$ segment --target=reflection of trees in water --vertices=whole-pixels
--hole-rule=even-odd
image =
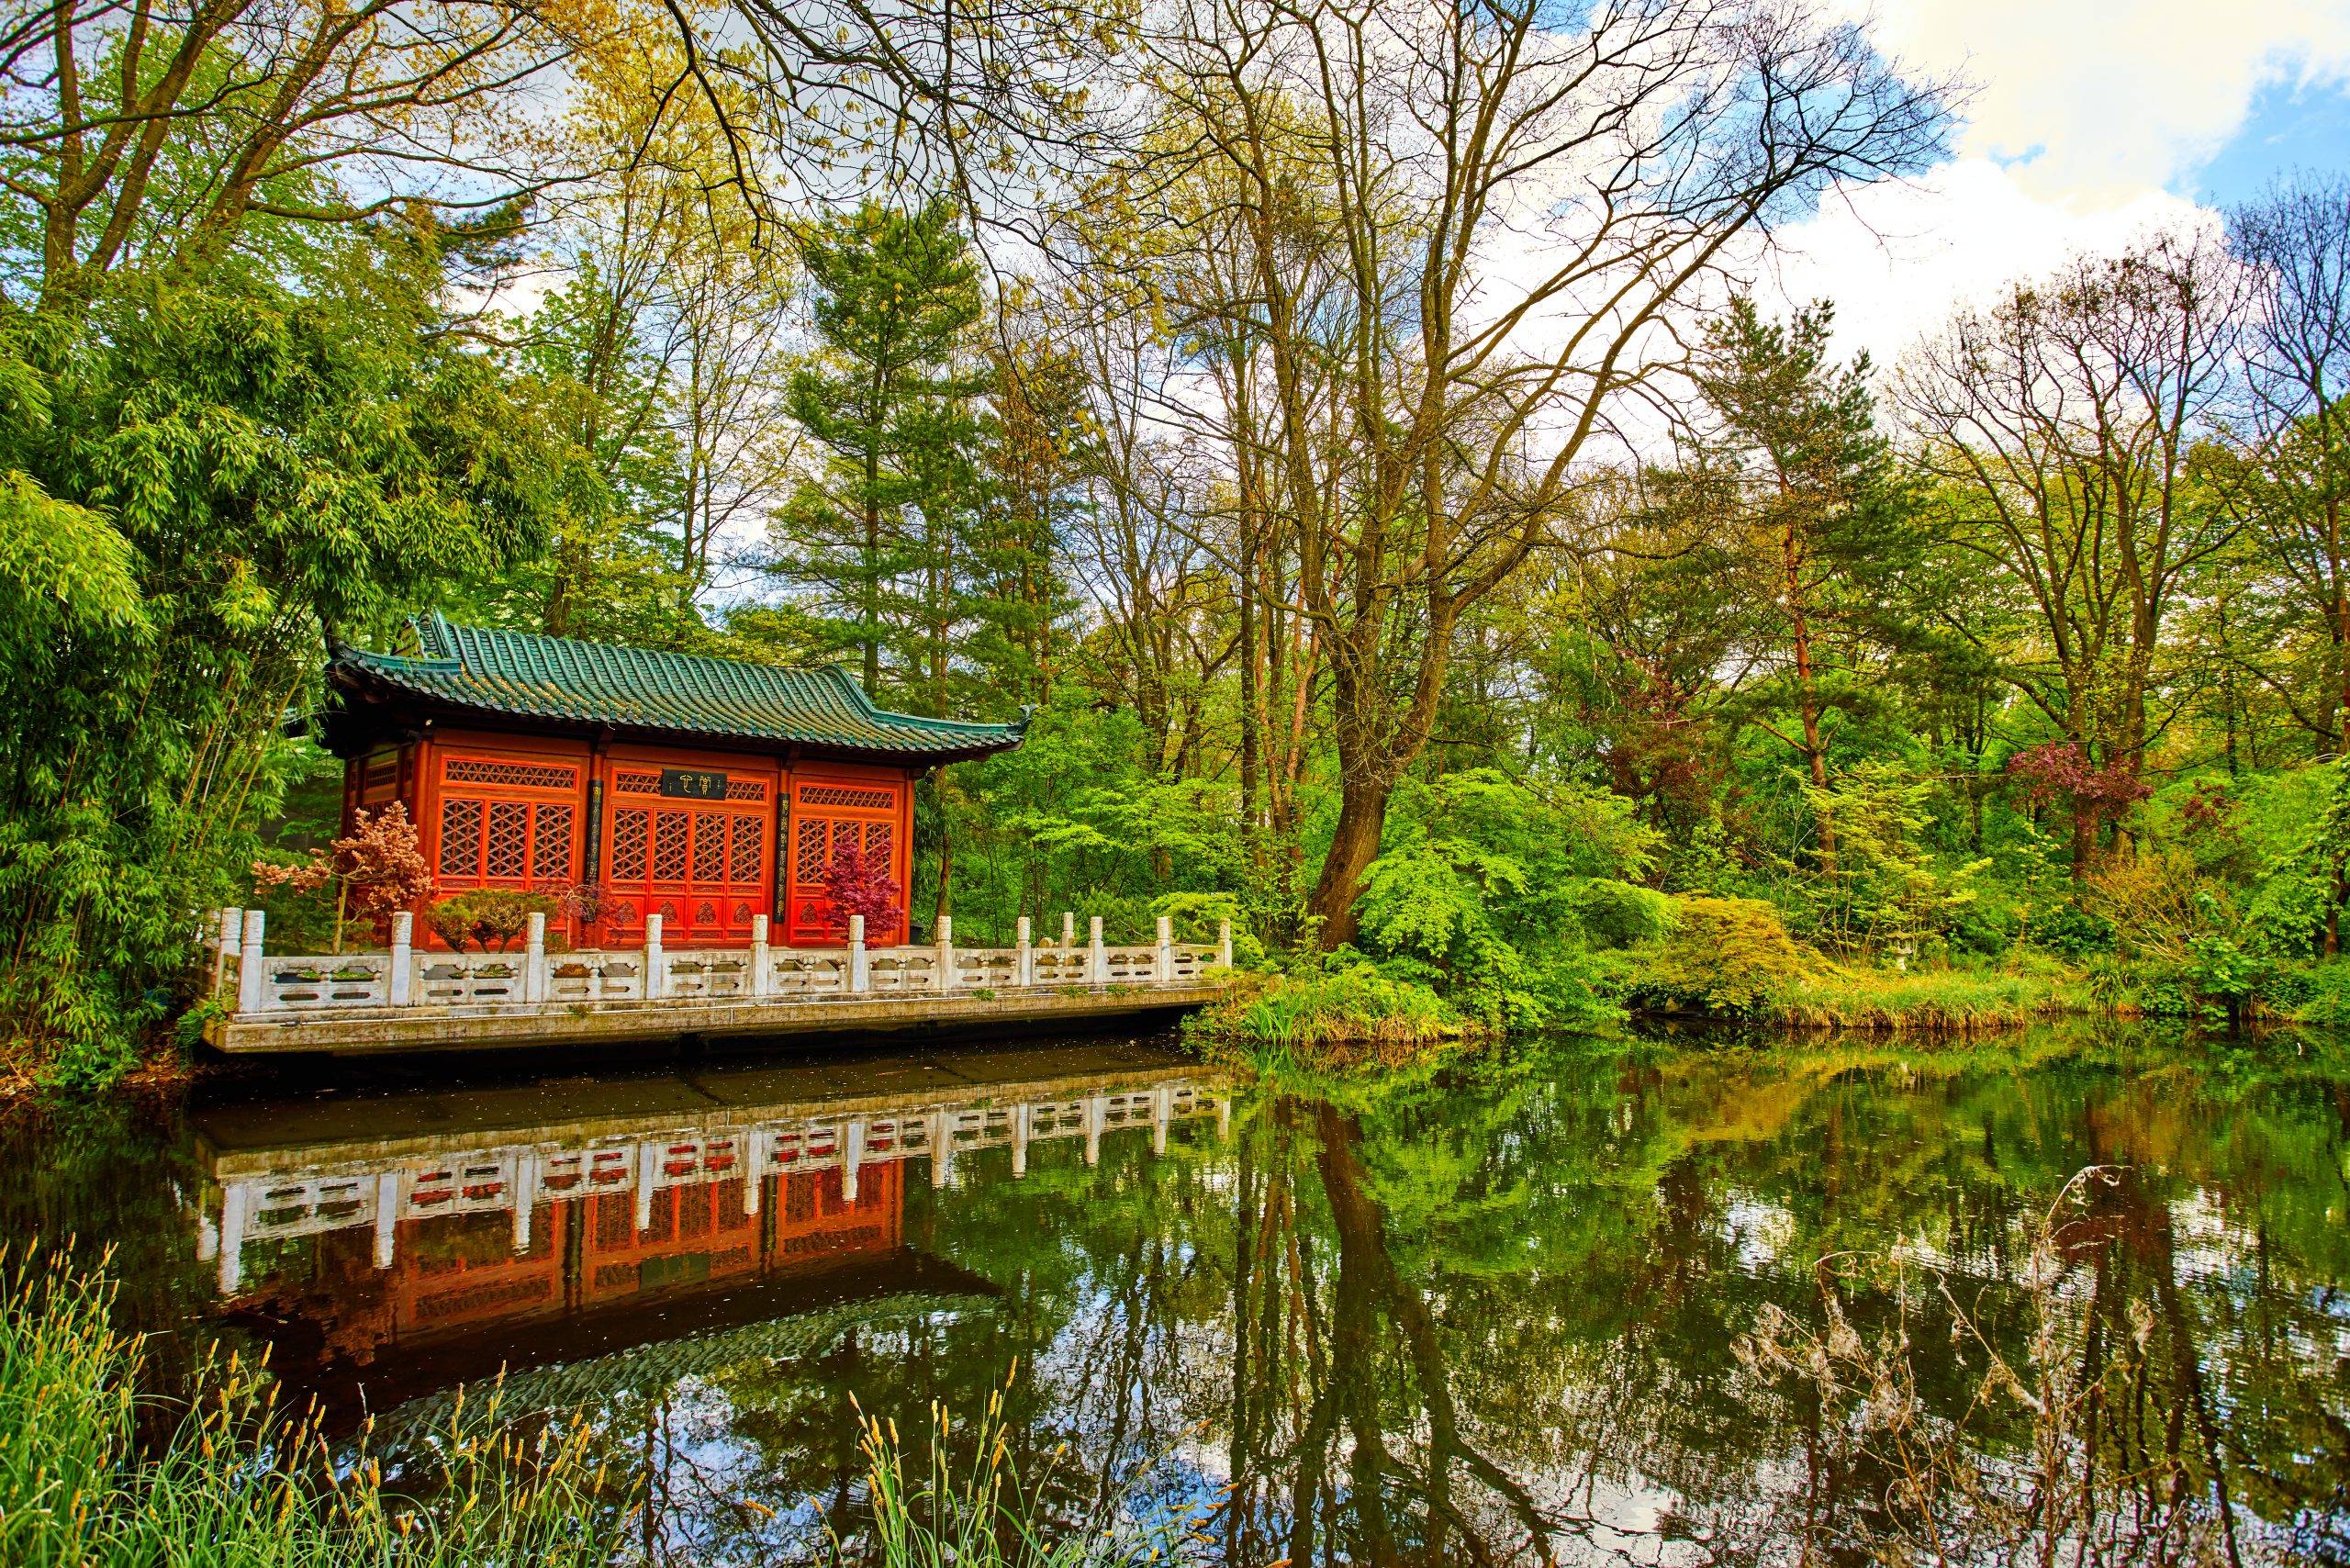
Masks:
[[[2154,1080],[2074,1065],[2029,1073],[1898,1070],[1865,1059],[1687,1056],[1523,1061],[1487,1079],[1413,1085],[1341,1103],[1269,1093],[1237,1115],[1232,1143],[1179,1138],[1165,1159],[1111,1146],[1095,1170],[1064,1149],[1015,1182],[983,1168],[944,1194],[910,1183],[907,1240],[985,1275],[1003,1293],[994,1310],[848,1338],[820,1357],[728,1368],[662,1402],[603,1412],[616,1460],[660,1471],[662,1558],[788,1556],[821,1542],[824,1518],[856,1521],[862,1466],[849,1395],[918,1442],[934,1401],[966,1413],[1002,1388],[1021,1467],[1068,1526],[1100,1529],[1128,1509],[1171,1512],[1217,1501],[1211,1548],[1231,1563],[1845,1561],[1897,1526],[1898,1467],[1852,1437],[1850,1412],[1794,1379],[1757,1377],[1732,1352],[1767,1306],[1818,1322],[1813,1262],[1824,1254],[1901,1247],[1942,1269],[1992,1349],[2027,1367],[2036,1320],[2019,1285],[2027,1225],[2081,1165],[2117,1165],[2063,1236],[2063,1364],[2085,1390],[2068,1506],[2107,1531],[2149,1538],[2199,1507],[2248,1554],[2258,1522],[2342,1511],[2350,1395],[2340,1349],[2344,1117],[2328,1081],[2168,1072]],[[1909,1371],[1921,1406],[1946,1421],[1970,1409],[1985,1366],[1949,1354],[1949,1320],[1933,1300],[1908,1301]],[[1964,1442],[1998,1463],[2027,1506],[2043,1433],[2012,1399],[1968,1416]],[[1870,1341],[1899,1326],[1903,1305],[1880,1272],[1845,1294],[1851,1324]]]
[[[2061,1506],[2039,1498],[2042,1534],[2106,1541],[2126,1560],[2176,1561],[2190,1519],[2206,1519],[2217,1558],[2242,1557],[2244,1505],[2272,1522],[2340,1511],[2345,1399],[2328,1308],[2336,1258],[2280,1249],[2264,1217],[2296,1185],[2339,1180],[2342,1124],[2304,1099],[2240,1106],[2089,1074],[2053,1081],[1926,1082],[1889,1093],[1881,1079],[1827,1080],[1763,1119],[1767,1137],[1716,1137],[1785,1086],[1767,1069],[1703,1114],[1651,1118],[1669,1084],[1630,1105],[1514,1104],[1483,1159],[1437,1195],[1421,1118],[1292,1103],[1259,1118],[1239,1158],[1229,1434],[1242,1484],[1220,1532],[1234,1561],[1467,1562],[1652,1553],[1659,1542],[1627,1539],[1643,1493],[1689,1561],[1835,1554],[1883,1538],[1899,1477],[1880,1456],[1822,1428],[1841,1416],[1800,1384],[1757,1383],[1729,1353],[1762,1303],[1810,1311],[1807,1260],[1841,1248],[1918,1243],[1946,1264],[1991,1345],[2020,1367],[2030,1361],[2035,1315],[2018,1283],[2026,1219],[2079,1165],[2110,1158],[2098,1129],[2120,1117],[2150,1140],[2067,1237],[2055,1334],[2076,1361],[2062,1381],[2085,1392],[2070,1440],[2084,1449]],[[1964,1431],[2029,1516],[2044,1432],[2021,1406],[1975,1411]],[[1947,1417],[1969,1409],[1983,1367],[1949,1353],[1949,1321],[1928,1307],[1911,1325],[1918,1397]],[[1731,1210],[1762,1200],[1793,1222],[1774,1260],[1742,1268]],[[1892,1327],[1897,1303],[1881,1287],[1852,1303],[1864,1331]],[[2179,1218],[2214,1202],[2213,1236],[2181,1249]],[[1502,1247],[1476,1212],[1515,1192]],[[1455,1105],[1443,1129],[1475,1142],[1479,1120]],[[1538,1193],[1512,1182],[1543,1166],[1569,1173]],[[2134,1116],[2145,1092],[2196,1107]],[[1655,1157],[1643,1183],[1613,1180]],[[2306,1193],[2280,1205],[2306,1221]]]

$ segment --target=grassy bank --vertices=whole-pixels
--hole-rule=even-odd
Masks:
[[[1763,1016],[1791,1027],[1907,1036],[1966,1036],[2021,1029],[2032,1022],[2087,1011],[2071,1003],[2049,977],[1996,971],[1959,969],[1908,972],[1875,969],[1840,969],[1785,989],[1770,1000]]]

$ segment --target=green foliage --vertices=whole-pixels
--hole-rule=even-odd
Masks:
[[[426,920],[431,930],[453,948],[462,951],[472,946],[485,951],[504,951],[524,937],[532,913],[545,914],[552,920],[561,913],[561,901],[554,895],[509,889],[474,889],[436,902],[426,911]]]
[[[1440,989],[1458,1006],[1490,1024],[1526,1026],[1598,1020],[1613,1014],[1597,991],[1580,913],[1589,904],[1618,917],[1632,915],[1632,901],[1591,890],[1601,881],[1632,893],[1617,877],[1642,874],[1653,860],[1656,834],[1632,821],[1626,801],[1572,782],[1530,783],[1490,768],[1473,768],[1399,789],[1380,854],[1366,872],[1359,910],[1365,949]]]
[[[1799,985],[1822,972],[1823,964],[1789,936],[1774,908],[1755,900],[1685,897],[1678,900],[1672,933],[1638,954],[1629,994],[1639,1004],[1669,1010],[1688,1010],[1729,1017],[1765,1017]]]
[[[1810,892],[1806,935],[1837,951],[1874,953],[1893,950],[1912,954],[1946,941],[1964,912],[1977,901],[1974,881],[1992,864],[1986,858],[1946,865],[1924,841],[1931,822],[1933,785],[1911,777],[1900,762],[1882,759],[1862,762],[1842,772],[1827,790],[1806,789],[1806,800],[1836,845],[1835,868],[1803,884]]]
[[[1598,876],[1575,882],[1569,893],[1569,908],[1591,946],[1602,948],[1622,948],[1660,940],[1672,931],[1678,904],[1673,897],[1651,889]]]
[[[2112,922],[2068,900],[2053,903],[2033,914],[2026,932],[2032,946],[2049,953],[2077,959],[2092,954],[2111,952],[2116,937]]]
[[[320,254],[307,293],[249,278],[126,283],[75,320],[0,314],[0,588],[12,643],[0,655],[0,1019],[21,1051],[66,1081],[101,1081],[129,1061],[134,1033],[162,1014],[192,948],[197,910],[243,900],[243,869],[256,857],[258,827],[301,765],[283,722],[313,690],[323,638],[356,633],[443,579],[484,573],[542,541],[556,457],[509,399],[492,365],[433,330],[437,258],[388,236]]]

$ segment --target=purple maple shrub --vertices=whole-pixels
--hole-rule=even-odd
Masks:
[[[889,856],[869,854],[856,838],[844,836],[837,844],[823,882],[837,932],[845,937],[852,916],[864,915],[867,942],[878,946],[894,934],[901,922],[900,909],[904,889],[890,873]]]

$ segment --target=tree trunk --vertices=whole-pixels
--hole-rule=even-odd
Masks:
[[[1309,904],[1310,913],[1319,917],[1318,942],[1327,951],[1352,942],[1360,930],[1356,906],[1363,873],[1378,856],[1392,785],[1349,773],[1343,779],[1340,809],[1332,841]]]
[[[1256,532],[1252,507],[1244,503],[1240,510],[1239,563],[1235,583],[1238,597],[1238,626],[1240,666],[1239,806],[1244,862],[1252,876],[1261,874],[1263,842],[1259,814],[1259,779],[1262,715],[1256,584]]]
[[[1815,790],[1825,792],[1829,785],[1820,727],[1820,710],[1814,688],[1815,676],[1811,646],[1811,633],[1803,594],[1803,553],[1795,526],[1790,522],[1783,537],[1783,558],[1798,692],[1799,719],[1809,776]],[[1818,865],[1830,877],[1835,875],[1837,856],[1832,817],[1824,807],[1816,812]]]

